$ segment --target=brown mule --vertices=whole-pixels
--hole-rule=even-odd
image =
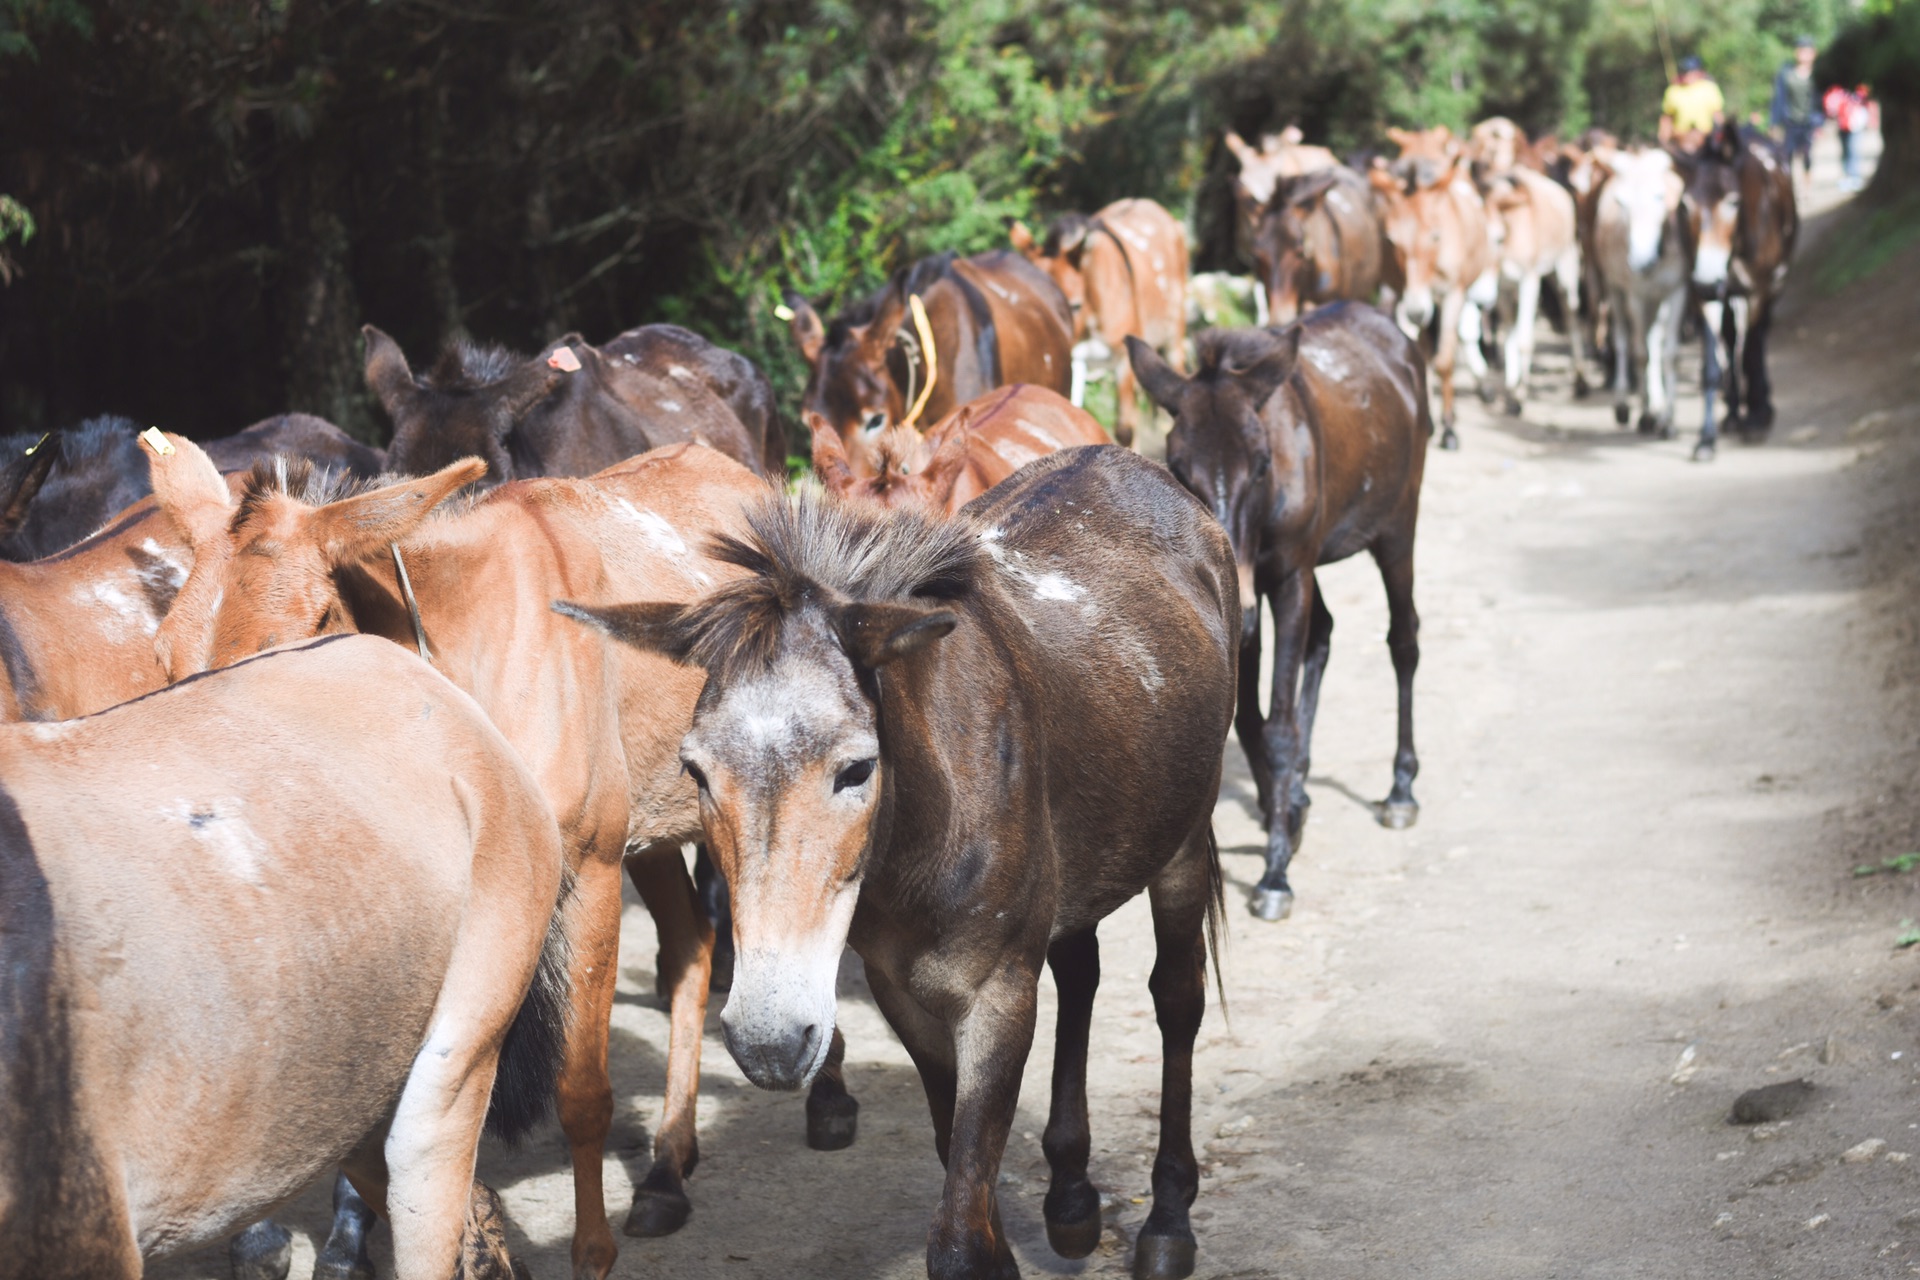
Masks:
[[[1474,377],[1484,385],[1489,372],[1480,348],[1483,311],[1497,302],[1497,258],[1483,202],[1471,182],[1467,161],[1459,157],[1447,161],[1430,184],[1400,176],[1392,167],[1378,166],[1369,171],[1398,278],[1403,282],[1395,318],[1411,337],[1438,319],[1432,366],[1441,397],[1441,448],[1456,449],[1454,372],[1456,357],[1463,349]],[[1425,172],[1426,159],[1415,153],[1414,172]],[[1433,141],[1436,131],[1411,136]]]
[[[573,955],[572,1010],[558,1102],[576,1177],[575,1276],[604,1277],[616,1257],[601,1184],[604,1143],[613,1114],[606,1045],[615,981],[623,865],[656,922],[671,1027],[664,1116],[655,1134],[655,1163],[637,1190],[625,1227],[631,1235],[661,1235],[679,1229],[692,1210],[683,1183],[699,1158],[693,1119],[714,932],[697,906],[679,846],[701,838],[697,802],[676,754],[701,684],[699,676],[660,658],[600,641],[546,609],[552,596],[569,592],[608,602],[642,593],[691,601],[738,572],[700,550],[706,535],[741,528],[741,503],[765,492],[765,483],[709,448],[678,446],[648,453],[593,478],[518,481],[430,520],[433,506],[471,481],[480,464],[472,458],[426,478],[345,495],[302,491],[308,477],[257,472],[238,508],[196,552],[195,570],[161,631],[176,678],[243,658],[268,644],[339,631],[371,632],[411,649],[423,646],[437,668],[475,698],[527,760],[559,820],[577,882],[567,915]],[[841,1085],[836,1063],[808,1099],[809,1140],[822,1148],[851,1143],[856,1107]]]
[[[704,669],[708,679],[681,753],[698,787],[710,844],[734,887],[740,966],[722,1021],[735,1061],[763,1089],[804,1085],[828,1058],[838,956],[849,942],[862,957],[876,1002],[913,1057],[925,1088],[947,1183],[927,1241],[927,1274],[938,1279],[1018,1275],[995,1199],[998,1174],[1032,1037],[1041,967],[1051,966],[1060,995],[1052,1108],[1042,1143],[1054,1173],[1044,1207],[1050,1243],[1065,1257],[1086,1257],[1102,1237],[1099,1197],[1090,1182],[1085,1078],[1101,919],[1145,888],[1150,892],[1159,951],[1150,982],[1163,1039],[1163,1076],[1152,1210],[1138,1237],[1135,1276],[1166,1280],[1192,1273],[1196,1247],[1188,1216],[1199,1182],[1190,1133],[1192,1048],[1205,1004],[1206,941],[1222,882],[1210,825],[1232,705],[1239,610],[1226,535],[1163,469],[1121,448],[1063,450],[1030,464],[953,520],[829,501],[772,498],[750,516],[751,533],[715,549],[748,572],[694,605],[658,602],[607,609],[556,604],[634,644]]]
[[[660,342],[635,329],[602,350],[570,334],[530,358],[491,346],[453,343],[425,376],[415,376],[397,342],[368,325],[365,380],[395,425],[387,463],[395,473],[426,474],[466,457],[479,457],[488,465],[483,487],[523,478],[590,475],[649,449],[685,442],[705,443],[752,469],[782,474],[784,445],[766,437],[779,432],[776,419],[754,413],[752,389],[742,394],[751,364],[683,330]]]
[[[1235,245],[1240,256],[1251,262],[1259,222],[1281,181],[1332,168],[1339,162],[1326,147],[1302,145],[1304,135],[1298,127],[1290,124],[1280,134],[1263,136],[1257,149],[1231,129],[1224,133],[1223,142],[1238,164],[1233,183],[1235,206]],[[1261,310],[1261,323],[1266,323],[1264,294],[1255,294]]]
[[[132,1280],[146,1257],[196,1248],[290,1197],[329,1166],[340,1163],[378,1213],[392,1215],[397,1280],[446,1280],[463,1254],[496,1259],[488,1275],[508,1280],[499,1216],[476,1221],[469,1205],[496,1203],[472,1182],[480,1130],[521,1133],[549,1106],[565,1007],[563,937],[552,928],[564,868],[555,821],[523,763],[470,699],[416,659],[380,641],[338,636],[257,657],[232,669],[77,721],[0,727],[0,1153],[0,1276],[7,1280]]]
[[[1291,323],[1306,308],[1336,300],[1372,301],[1380,289],[1387,250],[1383,227],[1366,180],[1341,164],[1302,176],[1281,179],[1260,215],[1253,239],[1252,254],[1261,286],[1267,291],[1269,317],[1273,323]]]
[[[1398,735],[1392,790],[1375,814],[1389,828],[1410,827],[1419,813],[1411,788],[1419,767],[1413,741],[1413,680],[1418,661],[1413,552],[1425,455],[1432,432],[1423,362],[1416,346],[1376,309],[1337,302],[1284,329],[1215,331],[1202,337],[1198,373],[1186,380],[1137,344],[1130,349],[1143,384],[1176,419],[1168,444],[1168,466],[1215,515],[1230,536],[1238,568],[1243,622],[1236,729],[1254,777],[1269,834],[1266,873],[1250,899],[1253,914],[1271,921],[1287,916],[1294,898],[1286,872],[1304,829],[1311,738],[1333,621],[1315,581],[1315,568],[1366,550],[1379,566],[1391,610],[1387,640],[1399,688]],[[1263,597],[1273,610],[1275,644],[1270,712],[1263,717],[1259,704],[1260,612]]]
[[[1118,363],[1116,374],[1117,416],[1114,438],[1123,445],[1132,445],[1139,415],[1136,389],[1130,366],[1120,357],[1126,335],[1139,336],[1180,367],[1184,367],[1189,254],[1184,227],[1160,205],[1149,199],[1123,199],[1107,205],[1091,217],[1075,214],[1056,220],[1042,244],[1020,223],[1009,232],[1013,246],[1053,279],[1066,297],[1075,319],[1071,402],[1082,406],[1091,365]]]
[[[939,420],[961,405],[997,387],[1023,382],[1069,392],[1074,320],[1058,285],[1018,253],[1002,250],[963,258],[947,253],[923,259],[897,273],[883,290],[838,314],[828,326],[799,294],[787,293],[793,336],[811,371],[802,400],[802,421],[824,418],[842,437],[843,449],[857,477],[876,474],[873,445],[887,428],[904,423],[924,391],[926,400],[915,425]],[[918,295],[927,313],[934,353],[925,353],[909,303]]]
[[[868,479],[854,476],[837,433],[817,414],[811,420],[814,467],[827,491],[837,497],[869,499],[890,507],[916,503],[949,514],[1007,478],[1027,462],[1063,448],[1109,442],[1105,430],[1094,417],[1051,390],[1020,384],[994,391],[957,409],[922,436],[911,427],[893,427],[876,443],[877,473]]]

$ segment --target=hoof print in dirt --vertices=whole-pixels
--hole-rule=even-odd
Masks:
[[[1729,1124],[1748,1125],[1774,1122],[1791,1117],[1815,1092],[1815,1086],[1809,1080],[1797,1079],[1750,1090],[1740,1095],[1734,1102],[1729,1117]]]

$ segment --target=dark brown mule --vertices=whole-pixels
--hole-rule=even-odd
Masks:
[[[1243,623],[1237,727],[1269,831],[1266,874],[1252,895],[1251,910],[1263,919],[1280,920],[1292,907],[1288,865],[1304,830],[1312,730],[1334,622],[1315,580],[1316,567],[1368,550],[1380,568],[1391,612],[1387,641],[1398,683],[1398,740],[1391,793],[1375,812],[1384,826],[1411,826],[1419,812],[1411,787],[1419,767],[1412,736],[1413,682],[1418,660],[1413,551],[1425,454],[1432,431],[1423,361],[1416,346],[1377,310],[1357,304],[1332,304],[1285,329],[1216,331],[1202,338],[1198,373],[1185,380],[1141,347],[1131,351],[1143,384],[1176,419],[1168,443],[1168,467],[1217,517],[1231,538],[1239,572]],[[1272,607],[1275,645],[1270,711],[1263,717],[1259,703],[1260,599]]]
[[[151,491],[146,451],[138,444],[139,425],[127,418],[101,416],[69,430],[0,439],[0,500],[7,515],[0,519],[0,559],[27,561],[54,555],[89,537]],[[285,414],[259,422],[238,433],[202,445],[222,472],[243,470],[271,456],[300,457],[365,478],[378,474],[384,467],[384,453],[356,441],[324,419],[302,414]]]
[[[1273,323],[1290,323],[1306,308],[1336,300],[1373,301],[1381,286],[1387,250],[1383,227],[1367,180],[1342,165],[1278,181],[1254,231],[1252,251],[1258,278],[1267,293],[1269,315]]]
[[[1674,160],[1687,184],[1687,209],[1696,246],[1691,277],[1709,337],[1704,346],[1706,414],[1695,458],[1713,457],[1718,433],[1713,401],[1721,366],[1715,339],[1724,340],[1727,423],[1748,439],[1764,439],[1775,417],[1765,354],[1773,307],[1786,276],[1797,237],[1798,217],[1789,163],[1770,139],[1728,124],[1713,132],[1697,153],[1674,152]]]
[[[627,363],[662,386],[657,399],[674,399],[674,387],[699,387],[723,400],[751,438],[762,442],[762,465],[756,469],[769,476],[785,475],[787,440],[769,379],[752,361],[683,327],[670,324],[650,324],[629,330],[600,345],[602,355]]]
[[[1063,448],[1109,442],[1099,421],[1052,390],[1019,384],[994,391],[955,410],[923,436],[910,427],[893,427],[876,442],[877,473],[868,479],[854,476],[837,433],[821,419],[814,419],[813,464],[826,490],[837,497],[869,499],[887,506],[918,504],[949,514],[1010,476],[1028,462]]]
[[[633,1235],[660,1235],[679,1228],[692,1210],[683,1186],[698,1157],[694,1118],[713,934],[697,905],[679,848],[700,837],[699,809],[676,753],[700,688],[699,674],[592,636],[546,609],[554,595],[575,594],[610,602],[643,593],[690,601],[738,572],[700,550],[707,534],[740,528],[741,503],[764,492],[765,483],[711,449],[679,446],[651,452],[593,478],[516,481],[457,511],[428,520],[429,509],[472,479],[474,459],[425,478],[345,496],[303,490],[307,477],[260,471],[217,537],[196,545],[194,572],[161,630],[176,677],[231,662],[268,644],[337,631],[366,631],[411,649],[423,643],[437,668],[478,701],[531,766],[558,818],[577,879],[568,914],[573,960],[572,1011],[558,1103],[574,1167],[576,1208],[573,1260],[576,1277],[604,1277],[616,1257],[601,1182],[605,1138],[613,1115],[606,1045],[615,983],[623,864],[656,923],[671,1027],[664,1116],[655,1134],[655,1163],[637,1190],[625,1228]],[[822,1077],[808,1103],[809,1140],[819,1147],[846,1146],[853,1138],[855,1108],[835,1069]]]
[[[522,1133],[549,1104],[564,1011],[564,938],[550,926],[564,871],[555,821],[523,763],[467,697],[416,659],[382,642],[340,637],[266,655],[227,671],[74,722],[0,728],[0,1198],[0,1277],[10,1280],[111,1280],[142,1275],[143,1258],[200,1246],[288,1198],[337,1163],[380,1213],[391,1203],[397,1280],[446,1280],[463,1252],[492,1254],[491,1277],[510,1275],[495,1202],[472,1182],[481,1127]],[[491,1247],[469,1239],[474,1208],[490,1209]]]
[[[67,719],[90,714],[163,687],[167,679],[154,649],[156,633],[193,566],[192,533],[159,510],[154,499],[146,497],[78,545],[49,558],[20,564],[0,561],[0,721]],[[230,485],[209,467],[175,478],[180,510],[201,512],[201,534],[211,536],[224,525],[212,505],[228,501]],[[154,486],[165,489],[168,479],[156,473]],[[181,437],[167,436],[175,446],[187,447]]]
[[[703,442],[759,472],[775,448],[738,416],[729,397],[740,376],[711,366],[734,366],[717,355],[677,376],[638,330],[620,336],[618,353],[600,350],[571,334],[532,357],[462,342],[448,346],[429,374],[415,376],[397,342],[367,325],[366,381],[395,426],[387,462],[396,473],[426,474],[469,456],[488,463],[483,486],[539,476],[587,476],[650,449],[676,443]],[[771,421],[763,418],[754,427],[764,433]]]
[[[1044,242],[1036,242],[1023,224],[1016,223],[1009,234],[1014,247],[1058,283],[1073,312],[1075,324],[1070,401],[1084,405],[1084,391],[1093,366],[1118,364],[1116,376],[1117,416],[1114,438],[1124,445],[1132,445],[1138,418],[1137,393],[1130,366],[1120,357],[1126,335],[1139,336],[1180,367],[1184,367],[1189,254],[1184,228],[1164,207],[1149,199],[1123,199],[1109,204],[1091,217],[1072,213],[1054,222]]]
[[[1025,382],[1067,394],[1070,389],[1073,319],[1063,293],[1049,277],[1018,253],[1003,250],[962,258],[949,253],[923,259],[896,273],[887,286],[824,325],[812,307],[795,293],[786,295],[793,335],[811,371],[802,402],[802,419],[811,435],[815,415],[841,433],[844,450],[857,476],[875,474],[872,446],[885,429],[904,422],[927,384],[930,363],[910,312],[910,297],[919,296],[927,313],[938,368],[916,426],[941,419],[961,405],[999,386]]]
[[[839,954],[849,941],[862,958],[875,1000],[908,1049],[923,1080],[947,1182],[926,1245],[930,1277],[1017,1276],[994,1190],[1034,1029],[1040,969],[1051,966],[1060,995],[1052,1108],[1042,1143],[1054,1173],[1044,1207],[1050,1243],[1064,1256],[1085,1257],[1102,1237],[1100,1201],[1086,1174],[1090,1148],[1085,1083],[1100,920],[1146,887],[1159,949],[1150,984],[1163,1037],[1163,1079],[1152,1211],[1139,1236],[1135,1276],[1185,1277],[1196,1258],[1188,1212],[1199,1182],[1190,1136],[1192,1048],[1204,1007],[1205,925],[1218,909],[1221,875],[1209,825],[1232,705],[1239,608],[1226,536],[1161,468],[1113,445],[1061,451],[1031,464],[952,520],[860,504],[774,499],[751,515],[752,534],[717,548],[748,574],[692,606],[661,602],[592,610],[558,604],[639,646],[704,668],[708,678],[681,753],[699,790],[709,842],[734,888],[739,970],[722,1021],[732,1056],[761,1088],[799,1088],[828,1058]]]

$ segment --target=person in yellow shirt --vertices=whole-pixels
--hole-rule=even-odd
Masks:
[[[1668,87],[1663,98],[1658,130],[1659,141],[1670,142],[1689,152],[1697,150],[1708,134],[1724,120],[1724,98],[1718,85],[1706,75],[1699,57],[1688,56],[1680,61],[1678,79]]]

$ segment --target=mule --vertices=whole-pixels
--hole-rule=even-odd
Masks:
[[[1060,994],[1052,1109],[1042,1143],[1054,1174],[1044,1205],[1049,1242],[1063,1257],[1086,1257],[1102,1237],[1100,1201],[1090,1181],[1085,1078],[1101,919],[1147,888],[1159,947],[1150,984],[1163,1038],[1163,1078],[1152,1209],[1139,1235],[1133,1273],[1156,1280],[1190,1275],[1197,1250],[1188,1215],[1199,1181],[1190,1136],[1192,1048],[1204,1007],[1206,943],[1223,883],[1210,826],[1234,692],[1233,643],[1241,622],[1227,537],[1163,469],[1119,447],[1062,450],[1032,463],[953,519],[830,501],[771,498],[749,517],[750,533],[715,548],[747,574],[694,605],[652,602],[608,609],[556,604],[632,644],[703,669],[708,679],[681,753],[699,791],[710,844],[734,888],[739,965],[722,1021],[731,1055],[760,1088],[798,1088],[822,1067],[835,1017],[837,957],[849,942],[862,957],[873,996],[920,1071],[947,1180],[926,1244],[930,1277],[1017,1276],[995,1189],[1034,1027],[1040,969],[1051,966]]]
[[[1415,189],[1442,185],[1452,174],[1454,162],[1465,155],[1466,149],[1446,125],[1437,125],[1421,130],[1389,128],[1385,131],[1388,138],[1399,147],[1399,156],[1388,165],[1390,169],[1408,188]]]
[[[0,525],[0,560],[29,561],[51,556],[76,545],[151,492],[147,454],[138,444],[139,424],[121,416],[94,417],[74,428],[41,435],[28,433],[0,440],[0,457],[9,460],[0,475],[0,500],[8,513]],[[258,422],[238,433],[203,445],[221,471],[245,470],[256,461],[278,455],[303,458],[368,478],[384,469],[384,454],[351,438],[331,423],[311,415],[285,414]]]
[[[1063,291],[1075,320],[1070,399],[1075,406],[1084,406],[1086,385],[1093,370],[1113,367],[1126,335],[1138,336],[1184,367],[1189,256],[1185,230],[1160,204],[1148,199],[1123,199],[1107,205],[1091,217],[1075,214],[1056,220],[1043,243],[1035,242],[1023,224],[1016,223],[1010,233],[1013,247],[1046,272]],[[1114,438],[1124,446],[1133,444],[1139,409],[1131,367],[1122,359],[1115,368],[1117,416]]]
[[[1366,180],[1342,164],[1278,182],[1255,230],[1252,254],[1268,300],[1267,311],[1273,323],[1291,323],[1307,308],[1339,299],[1372,301],[1381,288],[1386,244],[1383,227]]]
[[[1595,211],[1595,257],[1609,300],[1609,315],[1619,331],[1613,335],[1615,421],[1625,427],[1631,416],[1630,398],[1637,379],[1643,401],[1638,430],[1672,437],[1679,337],[1694,256],[1690,222],[1684,205],[1685,185],[1666,151],[1601,151],[1595,156],[1607,174]]]
[[[1065,395],[1070,392],[1074,320],[1065,296],[1051,278],[1019,253],[1003,250],[962,258],[948,252],[923,259],[896,273],[884,288],[824,324],[811,305],[796,293],[786,294],[792,334],[810,372],[802,400],[802,420],[823,417],[842,435],[843,448],[857,476],[876,475],[873,445],[887,428],[904,423],[917,406],[921,414],[911,425],[938,419],[996,387],[1027,382]],[[920,296],[927,316],[933,351],[925,351],[909,302]]]
[[[395,426],[387,463],[396,472],[425,475],[469,456],[483,459],[488,470],[476,483],[486,488],[515,479],[590,475],[650,449],[676,443],[703,442],[753,470],[782,474],[784,458],[768,470],[770,458],[784,453],[784,447],[754,435],[726,395],[738,387],[724,368],[717,373],[705,362],[676,366],[673,350],[687,341],[676,338],[657,344],[638,330],[620,336],[617,351],[603,351],[570,334],[529,359],[500,347],[457,342],[448,346],[428,374],[415,376],[398,344],[378,329],[366,325],[366,382]],[[753,424],[762,433],[776,430],[771,418]],[[732,365],[710,351],[713,365]]]
[[[751,439],[761,441],[761,462],[753,468],[768,476],[783,476],[786,470],[787,439],[770,380],[751,360],[676,324],[650,324],[631,329],[602,344],[599,350],[607,357],[626,362],[663,385],[698,386],[722,399]],[[662,391],[658,398],[673,399],[673,391]]]
[[[1539,299],[1544,279],[1551,277],[1557,288],[1571,346],[1571,358],[1578,396],[1583,391],[1585,358],[1577,316],[1580,282],[1580,252],[1573,195],[1542,173],[1516,165],[1493,173],[1482,187],[1491,235],[1498,248],[1499,270],[1498,308],[1503,329],[1500,389],[1507,414],[1518,416],[1529,393]]]
[[[1026,463],[1062,448],[1108,443],[1108,435],[1096,418],[1051,390],[1021,384],[993,391],[955,410],[923,436],[909,427],[892,428],[877,441],[878,473],[869,479],[854,476],[836,431],[817,415],[811,421],[814,467],[826,490],[837,497],[868,499],[889,507],[915,503],[950,514],[1010,476]]]
[[[571,592],[610,602],[644,593],[690,601],[738,572],[697,549],[704,534],[740,528],[741,504],[765,491],[765,482],[710,448],[679,445],[647,453],[592,478],[518,481],[429,519],[436,506],[471,483],[481,464],[471,459],[420,479],[354,493],[298,471],[257,470],[236,509],[194,548],[194,568],[157,639],[175,679],[241,659],[267,645],[337,631],[369,632],[425,654],[451,681],[474,697],[527,760],[560,822],[576,884],[567,916],[573,961],[567,1056],[559,1085],[559,1109],[573,1164],[576,1213],[572,1255],[575,1277],[604,1278],[616,1256],[602,1191],[602,1160],[613,1108],[606,1047],[615,983],[623,865],[656,923],[670,1023],[664,1117],[655,1132],[654,1164],[638,1186],[624,1228],[632,1236],[676,1231],[693,1212],[683,1184],[699,1159],[694,1119],[713,935],[682,861],[681,845],[700,838],[699,810],[675,747],[691,718],[700,678],[668,661],[600,641],[546,610],[551,596]],[[842,1086],[836,1062],[808,1098],[808,1141],[825,1150],[853,1141],[858,1107]]]
[[[1396,319],[1411,337],[1439,317],[1432,363],[1442,401],[1441,448],[1456,449],[1454,379],[1456,356],[1463,349],[1477,383],[1484,385],[1489,371],[1480,349],[1483,310],[1497,301],[1497,260],[1483,203],[1470,181],[1465,160],[1455,157],[1431,185],[1417,185],[1381,165],[1370,170],[1370,180],[1379,201],[1386,235],[1403,290],[1396,309]]]
[[[549,927],[562,886],[562,854],[553,816],[519,758],[471,700],[417,659],[379,641],[338,636],[257,657],[230,670],[77,721],[0,728],[0,1134],[0,1276],[12,1280],[109,1280],[141,1276],[144,1258],[194,1248],[291,1197],[318,1173],[338,1163],[377,1211],[391,1219],[399,1280],[445,1280],[467,1256],[490,1264],[460,1273],[505,1279],[512,1273],[493,1195],[473,1182],[481,1126],[507,1137],[526,1132],[549,1104],[565,1003],[564,936]]]
[[[1334,621],[1315,578],[1316,568],[1367,550],[1380,570],[1390,608],[1387,643],[1398,685],[1398,735],[1391,792],[1374,812],[1383,826],[1405,829],[1419,816],[1412,788],[1419,767],[1413,739],[1413,682],[1419,659],[1413,554],[1425,455],[1432,429],[1424,365],[1417,346],[1376,309],[1336,302],[1283,329],[1219,331],[1202,336],[1195,376],[1185,379],[1143,347],[1129,347],[1142,383],[1175,420],[1168,442],[1168,467],[1226,529],[1234,554],[1242,604],[1236,729],[1252,773],[1268,835],[1265,872],[1249,901],[1253,914],[1270,922],[1289,915],[1294,898],[1287,871],[1304,831],[1312,734]],[[1262,716],[1258,694],[1263,599],[1273,613],[1274,650],[1270,710]]]
[[[1766,437],[1774,417],[1765,353],[1773,306],[1785,279],[1798,232],[1798,216],[1789,165],[1770,139],[1726,126],[1718,129],[1696,154],[1674,156],[1687,185],[1687,217],[1696,248],[1691,282],[1703,312],[1706,412],[1694,458],[1708,460],[1715,454],[1719,428],[1715,419],[1714,394],[1725,385],[1728,424],[1750,441]],[[1725,384],[1716,345],[1725,341]]]

